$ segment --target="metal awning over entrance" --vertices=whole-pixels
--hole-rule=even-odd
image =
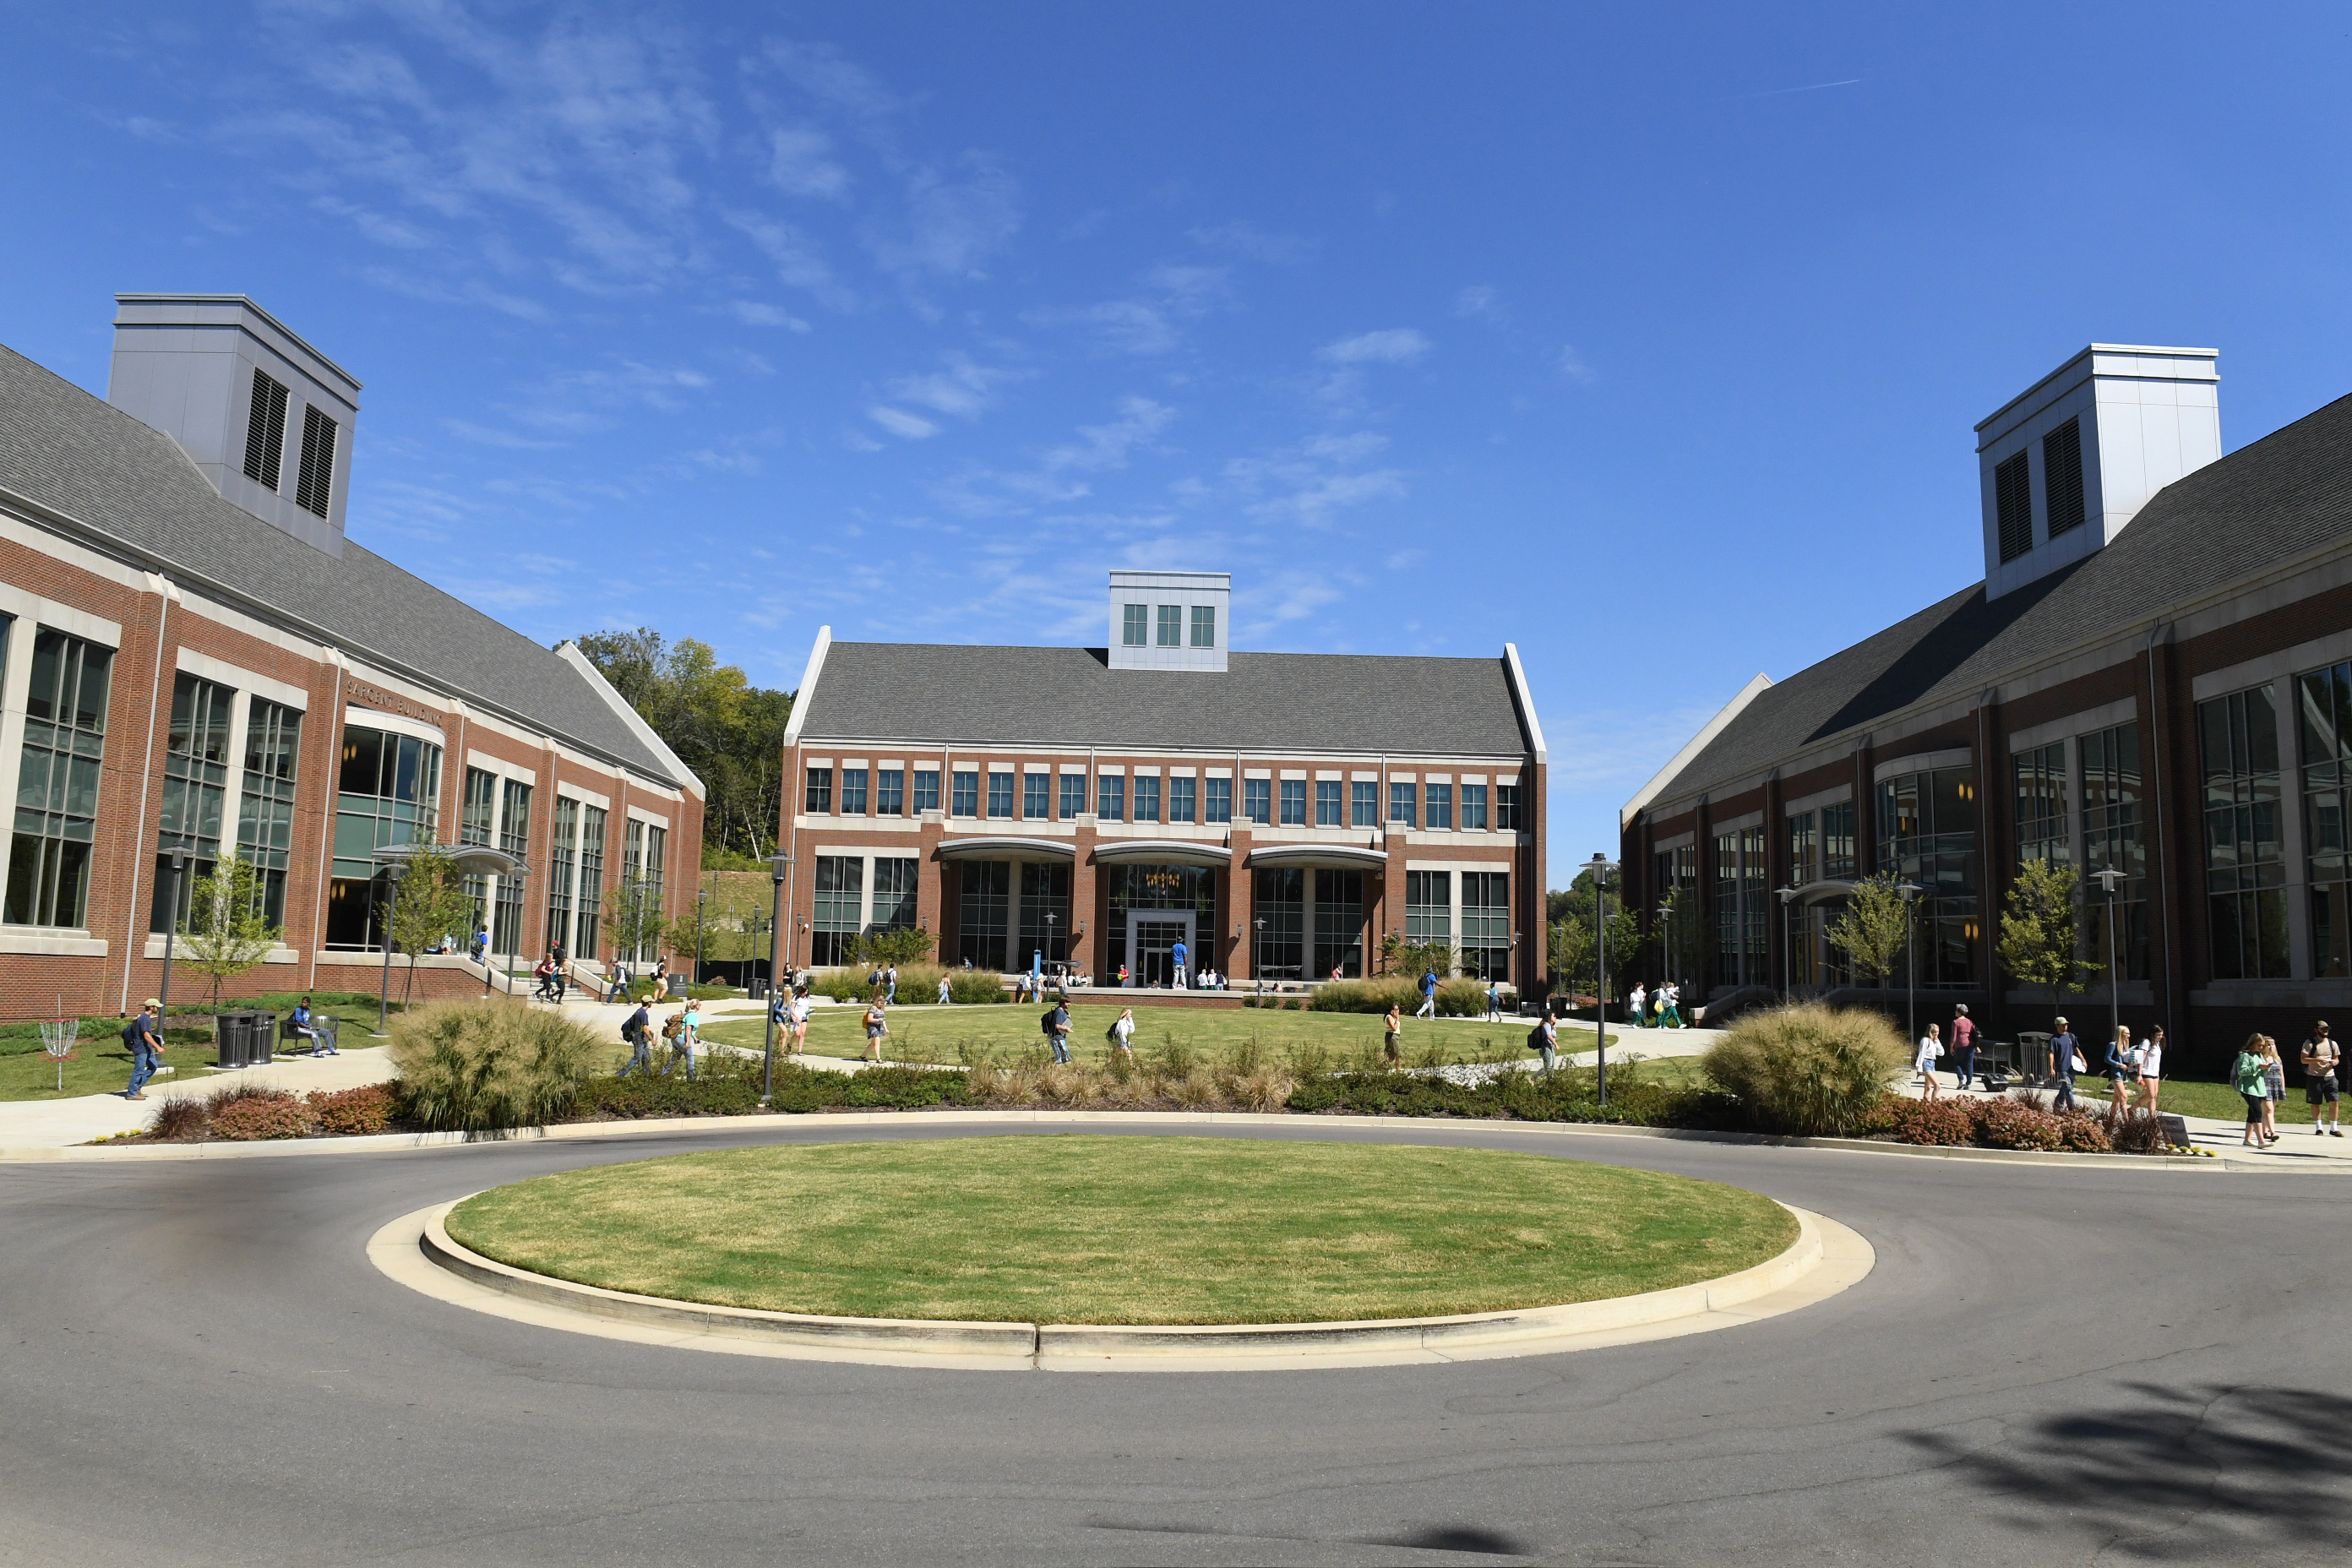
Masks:
[[[1346,869],[1384,868],[1389,858],[1385,851],[1336,844],[1288,844],[1253,847],[1245,863],[1251,868],[1314,868]]]
[[[940,860],[982,859],[990,860],[1076,861],[1076,847],[1071,843],[1023,836],[992,836],[941,840],[936,848]]]
[[[1851,880],[1825,879],[1809,883],[1788,893],[1786,901],[1795,907],[1811,907],[1851,895],[1858,884]]]
[[[1139,863],[1187,865],[1215,868],[1228,868],[1232,859],[1232,849],[1219,845],[1193,841],[1122,840],[1097,843],[1092,858],[1098,864]]]
[[[464,844],[435,847],[409,844],[381,847],[371,857],[378,867],[397,863],[404,865],[425,847],[438,847],[461,875],[527,876],[528,864],[521,857],[485,845]]]

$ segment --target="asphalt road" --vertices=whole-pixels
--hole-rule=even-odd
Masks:
[[[1577,1141],[1580,1155],[1738,1183],[1842,1219],[1878,1249],[1874,1275],[1829,1302],[1740,1329],[1570,1355],[1433,1367],[1244,1374],[1046,1374],[886,1369],[676,1351],[536,1329],[431,1300],[382,1277],[362,1256],[368,1236],[391,1216],[480,1187],[550,1170],[718,1145],[703,1138],[370,1155],[0,1168],[0,1563],[1845,1563],[1995,1565],[2087,1561],[2344,1564],[2352,1555],[2352,1300],[2331,1179],[2190,1172],[2102,1172],[1665,1142]],[[1505,1128],[1431,1128],[1413,1139],[1560,1151]]]

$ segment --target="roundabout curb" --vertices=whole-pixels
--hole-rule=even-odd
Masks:
[[[463,1197],[405,1215],[383,1226],[368,1246],[372,1261],[397,1281],[456,1304],[545,1326],[643,1342],[737,1353],[970,1370],[1214,1371],[1332,1368],[1453,1362],[1555,1353],[1731,1327],[1795,1310],[1843,1290],[1869,1273],[1876,1258],[1866,1239],[1834,1220],[1782,1204],[1800,1224],[1798,1240],[1775,1258],[1714,1280],[1604,1300],[1444,1317],[1337,1322],[1213,1325],[1066,1325],[826,1317],[718,1306],[609,1290],[520,1269],[474,1252],[448,1237],[444,1220]]]

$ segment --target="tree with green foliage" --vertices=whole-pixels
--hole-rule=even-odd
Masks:
[[[471,936],[477,913],[474,899],[466,889],[449,847],[425,842],[415,847],[396,888],[386,923],[394,947],[407,956],[406,1000],[412,1002],[416,956],[447,937],[462,942]]]
[[[1449,942],[1415,942],[1392,930],[1384,934],[1380,944],[1378,973],[1408,976],[1417,983],[1422,974],[1433,972],[1442,978],[1451,976],[1459,966],[1459,955]]]
[[[1580,869],[1568,889],[1550,889],[1547,895],[1548,952],[1554,984],[1575,987],[1595,975],[1599,925],[1591,871]],[[1607,949],[1609,976],[1612,992],[1622,992],[1624,977],[1636,967],[1644,940],[1638,911],[1629,909],[1622,897],[1622,875],[1608,886]]]
[[[1905,956],[1910,935],[1910,916],[1897,879],[1892,872],[1879,872],[1854,884],[1845,910],[1829,926],[1825,933],[1830,942],[1847,956],[1856,972],[1884,981]]]
[[[282,928],[268,922],[263,912],[263,889],[253,865],[230,853],[217,861],[210,874],[197,878],[190,890],[190,909],[179,930],[176,943],[179,961],[213,980],[213,1011],[217,1021],[222,984],[260,966],[282,938]]]
[[[908,965],[929,959],[936,942],[929,932],[913,928],[894,928],[887,930],[865,932],[852,938],[848,943],[846,962],[854,965]]]
[[[2058,1005],[2061,992],[2100,966],[2079,958],[2080,926],[2075,897],[2079,876],[2073,868],[2037,858],[2022,862],[2005,896],[1995,954],[2000,964],[2012,978],[2028,986],[2049,986],[2053,1009]]]
[[[603,892],[600,906],[603,929],[615,952],[627,952],[648,947],[660,950],[671,933],[658,888],[648,882],[631,884],[625,881],[609,885]]]

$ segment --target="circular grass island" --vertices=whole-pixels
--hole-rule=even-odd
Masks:
[[[773,1146],[672,1156],[545,1175],[479,1194],[447,1214],[446,1232],[464,1247],[520,1268],[618,1291],[717,1305],[835,1316],[1073,1324],[1283,1323],[1454,1315],[1603,1300],[1710,1280],[1772,1258],[1796,1241],[1796,1218],[1761,1194],[1696,1179],[1528,1154],[1426,1146],[1115,1135],[1006,1135],[954,1139]]]

